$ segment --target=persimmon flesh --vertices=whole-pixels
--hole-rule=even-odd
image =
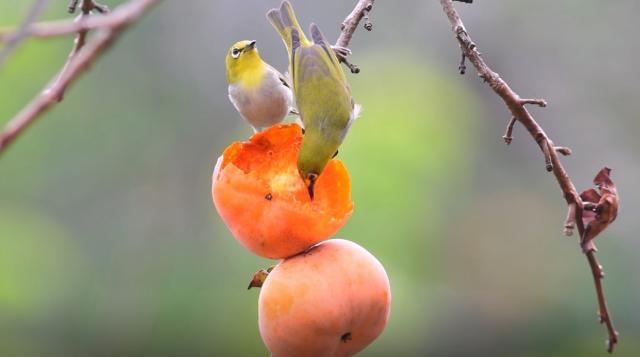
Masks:
[[[353,211],[350,180],[346,167],[339,160],[331,159],[315,184],[315,198],[311,200],[306,186],[297,169],[297,157],[303,136],[301,128],[296,124],[274,126],[254,135],[246,142],[236,142],[228,146],[218,161],[212,177],[212,195],[216,209],[236,239],[246,248],[259,256],[275,259],[285,258],[299,253],[319,242],[328,239],[344,225]]]
[[[347,240],[333,239],[318,244],[305,253],[284,260],[273,269],[262,286],[259,298],[259,327],[262,338],[272,355],[279,357],[334,357],[351,356],[367,347],[383,330],[389,317],[391,296],[388,277],[379,261],[361,246]]]

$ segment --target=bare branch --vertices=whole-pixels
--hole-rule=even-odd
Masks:
[[[599,320],[601,324],[605,324],[609,335],[607,343],[607,352],[612,353],[615,345],[618,341],[618,333],[615,329],[608,308],[604,291],[602,284],[602,280],[604,277],[604,271],[603,273],[602,268],[597,259],[595,245],[593,248],[587,250],[586,254],[593,276],[598,300]],[[588,242],[593,245],[592,241]]]
[[[521,99],[520,104],[521,102],[521,105],[531,104],[536,105],[540,107],[545,107],[547,106],[547,102],[543,99]]]
[[[551,156],[551,152],[555,153],[554,147],[552,143],[549,141],[544,141],[544,140],[541,135],[538,139],[542,142],[542,150],[545,160],[545,165],[546,169],[549,173],[553,171],[553,166]]]
[[[92,11],[94,10],[98,12],[98,13],[105,14],[109,12],[109,10],[107,6],[98,3],[93,0],[82,0],[82,3],[81,10],[84,14],[88,14]]]
[[[157,0],[133,0],[117,8],[111,14],[100,17],[109,20],[104,28],[99,30],[92,39],[75,54],[66,65],[59,77],[53,81],[53,85],[43,91],[36,97],[8,123],[0,135],[0,155],[7,148],[9,144],[43,113],[57,102],[67,86],[75,81],[114,41],[123,30],[146,11],[150,6],[155,4]]]
[[[132,21],[140,15],[140,5],[141,1],[134,0],[120,6],[115,9],[106,16],[93,16],[84,18],[80,21],[66,20],[59,20],[32,24],[26,29],[26,37],[42,38],[43,39],[68,35],[77,33],[81,31],[89,31],[95,29],[117,26],[118,24]],[[16,30],[10,29],[0,29],[0,42],[5,42],[13,36],[15,36]]]
[[[359,0],[352,12],[345,18],[341,25],[341,32],[333,48],[347,48],[355,31],[357,28],[360,21],[364,19],[364,28],[369,31],[372,31],[373,26],[369,18],[369,13],[373,7],[374,0]],[[361,72],[358,66],[349,62],[344,54],[336,52],[338,59],[348,67],[353,74]]]
[[[365,15],[368,19],[368,13],[372,10],[373,6],[374,0],[359,0],[355,7],[352,11],[345,19],[342,23],[341,28],[341,34],[336,42],[335,46],[344,47],[348,47],[352,37],[358,25]]]
[[[92,0],[83,0],[81,8],[83,13],[87,13],[95,9],[97,11],[100,13],[106,13],[109,11],[107,6],[99,4]],[[68,12],[72,14],[75,13],[78,4],[81,0],[70,0],[68,7]]]
[[[503,138],[506,144],[509,145],[512,143],[513,139],[513,131],[515,124],[517,120],[514,116],[512,116],[509,122]]]
[[[555,146],[555,151],[564,156],[570,156],[572,153],[571,149],[567,147],[561,147],[557,146],[556,148]]]
[[[572,236],[576,223],[575,224],[576,215],[575,210],[576,212],[576,203],[570,203],[569,205],[568,203],[568,208],[567,215],[565,221],[564,229],[563,233],[567,236]]]
[[[466,57],[463,51],[461,51],[461,58],[460,63],[458,68],[461,75],[464,75],[466,72],[467,67],[466,66]]]
[[[4,62],[15,49],[28,35],[28,28],[39,18],[46,7],[48,0],[36,0],[32,6],[23,22],[17,31],[10,36],[6,38],[6,43],[0,52],[0,65]]]
[[[85,30],[81,30],[76,37],[73,47],[67,61],[63,67],[58,78],[58,82],[61,77],[63,77],[65,72],[68,71],[70,63],[77,54],[84,46],[86,42],[86,37],[89,31]],[[57,100],[58,102],[62,101],[65,93],[65,89],[63,87]],[[77,21],[90,15],[83,13],[77,17]]]
[[[68,70],[70,62],[86,43],[86,38],[89,30],[80,30],[74,41],[74,45],[68,57],[68,59],[61,71],[59,77],[60,79],[64,74],[64,72]],[[99,4],[92,0],[83,0],[81,8],[81,15],[78,16],[75,21],[82,21],[90,16],[94,10],[102,14],[106,13],[109,11],[107,7]],[[72,6],[74,12],[77,5],[77,1],[72,0],[69,6],[69,11],[72,12]],[[58,102],[62,101],[64,97],[65,88],[62,88],[62,90],[58,98],[57,97]]]
[[[477,47],[472,41],[451,0],[440,0],[443,9],[448,18],[464,56],[471,62],[478,72],[480,77],[484,79],[497,95],[501,97],[515,119],[523,125],[538,144],[545,157],[547,170],[552,171],[569,206],[568,216],[565,221],[565,234],[571,234],[575,225],[582,238],[585,228],[582,220],[583,210],[583,203],[574,185],[560,161],[558,152],[565,154],[571,151],[565,148],[556,148],[546,134],[525,107],[525,104],[534,104],[545,107],[546,101],[538,99],[521,99],[497,73],[493,72],[483,60]],[[602,270],[597,261],[595,246],[591,240],[582,247],[588,259],[594,279],[598,300],[601,322],[606,324],[609,337],[608,342],[608,351],[612,352],[618,338],[610,316],[601,282],[602,276]],[[511,136],[508,128],[506,138]]]

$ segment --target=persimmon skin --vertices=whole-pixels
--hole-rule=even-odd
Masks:
[[[236,142],[230,145],[218,160],[212,179],[212,197],[217,211],[234,236],[245,248],[262,257],[274,259],[282,259],[299,253],[319,242],[330,238],[346,223],[353,211],[350,180],[346,167],[338,160],[331,160],[316,182],[314,200],[310,199],[306,186],[297,169],[297,156],[302,140],[302,129],[296,124],[277,125],[255,135],[247,142]]]
[[[274,357],[333,357],[352,356],[365,348],[378,337],[386,325],[390,312],[391,292],[388,278],[382,265],[374,256],[356,243],[339,239],[333,239],[318,244],[305,253],[284,260],[273,269],[262,286],[259,298],[259,328],[262,339]]]

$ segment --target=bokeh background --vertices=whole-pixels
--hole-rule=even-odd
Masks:
[[[24,134],[0,158],[0,356],[268,356],[257,329],[257,290],[245,290],[253,271],[274,263],[249,254],[234,240],[214,210],[210,195],[210,177],[216,158],[231,141],[246,139],[252,133],[227,100],[224,58],[227,48],[238,39],[256,39],[264,58],[282,71],[287,67],[283,45],[264,17],[266,10],[279,4],[278,0],[164,1],[141,20],[68,93],[64,100]],[[463,77],[457,73],[459,50],[437,0],[376,1],[371,34],[359,28],[352,42],[352,60],[362,68],[360,75],[348,75],[355,97],[365,107],[339,154],[351,171],[356,212],[338,236],[358,242],[377,256],[387,269],[393,289],[392,315],[386,331],[361,356],[605,356],[605,329],[597,323],[596,302],[591,275],[575,239],[561,236],[565,205],[554,178],[545,172],[543,160],[534,142],[517,125],[513,145],[506,147],[501,138],[510,114],[472,69]],[[572,148],[575,154],[563,160],[579,189],[588,188],[595,173],[605,165],[611,167],[623,202],[618,220],[598,241],[610,306],[622,338],[616,356],[640,356],[640,266],[637,218],[640,207],[640,140],[637,19],[639,1],[509,1],[485,0],[472,5],[456,4],[488,63],[524,97],[545,97],[550,107],[530,109],[555,142]],[[69,38],[27,41],[0,69],[0,122],[6,122],[44,86],[65,61],[73,40]],[[340,23],[356,1],[293,1],[302,23],[317,22],[329,38],[336,39]],[[20,23],[32,1],[0,0],[0,25],[11,26]],[[50,0],[44,19],[68,18],[65,0]],[[104,0],[112,8],[122,1]]]

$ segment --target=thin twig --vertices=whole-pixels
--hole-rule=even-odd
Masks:
[[[109,10],[107,6],[98,3],[93,0],[82,0],[82,2],[81,11],[86,14],[87,14],[94,10],[98,12],[99,13],[104,14],[109,12]]]
[[[612,353],[615,345],[618,341],[618,333],[615,329],[608,308],[602,282],[604,275],[602,268],[597,259],[596,252],[596,248],[587,250],[586,254],[593,276],[598,300],[599,320],[601,324],[605,324],[610,337],[607,342],[607,352]],[[592,243],[593,241],[588,242]]]
[[[80,21],[66,20],[59,20],[36,23],[30,25],[26,31],[26,36],[32,38],[47,39],[47,38],[63,36],[77,33],[81,31],[87,31],[102,28],[111,27],[123,22],[130,22],[134,18],[138,16],[137,12],[128,10],[128,7],[140,2],[135,0],[132,2],[126,3],[116,8],[106,16],[93,16],[85,18]],[[14,36],[17,30],[13,29],[0,29],[0,42],[5,42]]]
[[[373,7],[374,0],[359,0],[358,2],[352,11],[345,19],[342,23],[340,36],[336,42],[335,46],[340,47],[348,47],[352,37],[358,25],[364,16],[370,12]]]
[[[7,124],[0,136],[0,155],[7,148],[9,144],[48,109],[56,103],[61,94],[67,86],[75,81],[114,41],[124,29],[143,14],[150,6],[156,4],[157,0],[133,0],[117,8],[110,14],[102,17],[109,19],[108,25],[98,31],[92,39],[69,61],[66,70],[61,73],[60,77],[53,80],[54,84],[40,93]]]
[[[552,162],[551,153],[552,152],[556,153],[554,149],[553,143],[549,141],[548,137],[546,142],[543,137],[539,136],[538,140],[540,140],[542,144],[542,150],[545,160],[545,165],[546,169],[549,173],[553,171],[553,166]]]
[[[509,122],[504,135],[503,138],[506,144],[509,145],[512,143],[513,139],[513,132],[515,124],[517,120],[514,116],[512,116]]]
[[[6,38],[6,43],[0,52],[0,66],[18,46],[29,34],[29,28],[39,18],[46,7],[48,0],[36,0],[30,9],[27,15],[17,31]]]
[[[440,0],[443,9],[448,18],[461,49],[479,73],[480,77],[484,79],[497,95],[501,97],[513,116],[523,125],[538,144],[544,155],[547,166],[553,173],[562,191],[569,208],[569,214],[574,216],[565,219],[565,229],[570,228],[567,233],[572,231],[574,223],[582,237],[584,230],[584,224],[582,220],[583,208],[583,203],[574,185],[559,159],[558,152],[567,151],[557,149],[540,126],[534,119],[525,107],[525,104],[547,105],[543,100],[535,100],[521,99],[498,74],[492,71],[483,60],[476,46],[471,39],[464,25],[451,0]],[[589,241],[589,247],[582,247],[585,252],[593,274],[598,301],[600,320],[606,325],[609,337],[607,351],[612,352],[618,338],[609,313],[601,280],[603,276],[602,269],[597,260],[595,247],[593,241]]]
[[[58,78],[61,78],[68,69],[70,62],[86,43],[86,38],[89,31],[87,30],[80,30],[77,35],[67,61],[63,67]],[[109,11],[107,7],[99,4],[92,0],[83,0],[81,8],[81,14],[73,21],[81,21],[91,16],[94,10],[102,14],[106,13]],[[69,12],[74,12],[77,5],[77,0],[72,0],[69,5]],[[65,88],[62,88],[61,93],[57,99],[59,103],[64,98]]]
[[[576,225],[576,215],[575,211],[576,209],[576,205],[575,203],[572,203],[568,204],[567,216],[566,216],[564,228],[563,233],[567,236],[572,236]]]
[[[555,151],[564,156],[570,156],[572,153],[571,149],[567,147],[563,147],[557,146],[556,148],[555,146]]]
[[[547,105],[547,104],[546,100],[542,99],[521,99],[521,105],[530,104],[536,105],[540,107],[546,107]]]
[[[364,18],[364,28],[369,31],[372,31],[373,26],[369,18],[369,12],[373,9],[374,0],[359,0],[358,2],[352,11],[341,24],[341,32],[334,46],[336,49],[344,48],[348,48],[351,39],[361,20]],[[351,63],[347,60],[346,55],[336,52],[338,59],[348,67],[353,74],[361,72],[357,65]]]
[[[83,0],[82,9],[83,12],[87,12],[94,9],[100,13],[108,13],[108,7],[97,3],[92,0]],[[68,7],[68,12],[72,14],[76,11],[78,4],[80,0],[70,0]]]
[[[461,58],[458,69],[460,74],[463,75],[466,73],[466,57],[463,51],[461,51]]]
[[[88,30],[82,30],[78,32],[78,33],[74,41],[73,47],[68,57],[67,61],[60,72],[58,79],[53,85],[63,77],[66,71],[68,71],[70,63],[77,54],[84,46],[86,43],[86,37],[88,33]],[[63,87],[57,99],[58,102],[63,101],[65,90]],[[83,13],[75,19],[78,21],[91,15]]]

